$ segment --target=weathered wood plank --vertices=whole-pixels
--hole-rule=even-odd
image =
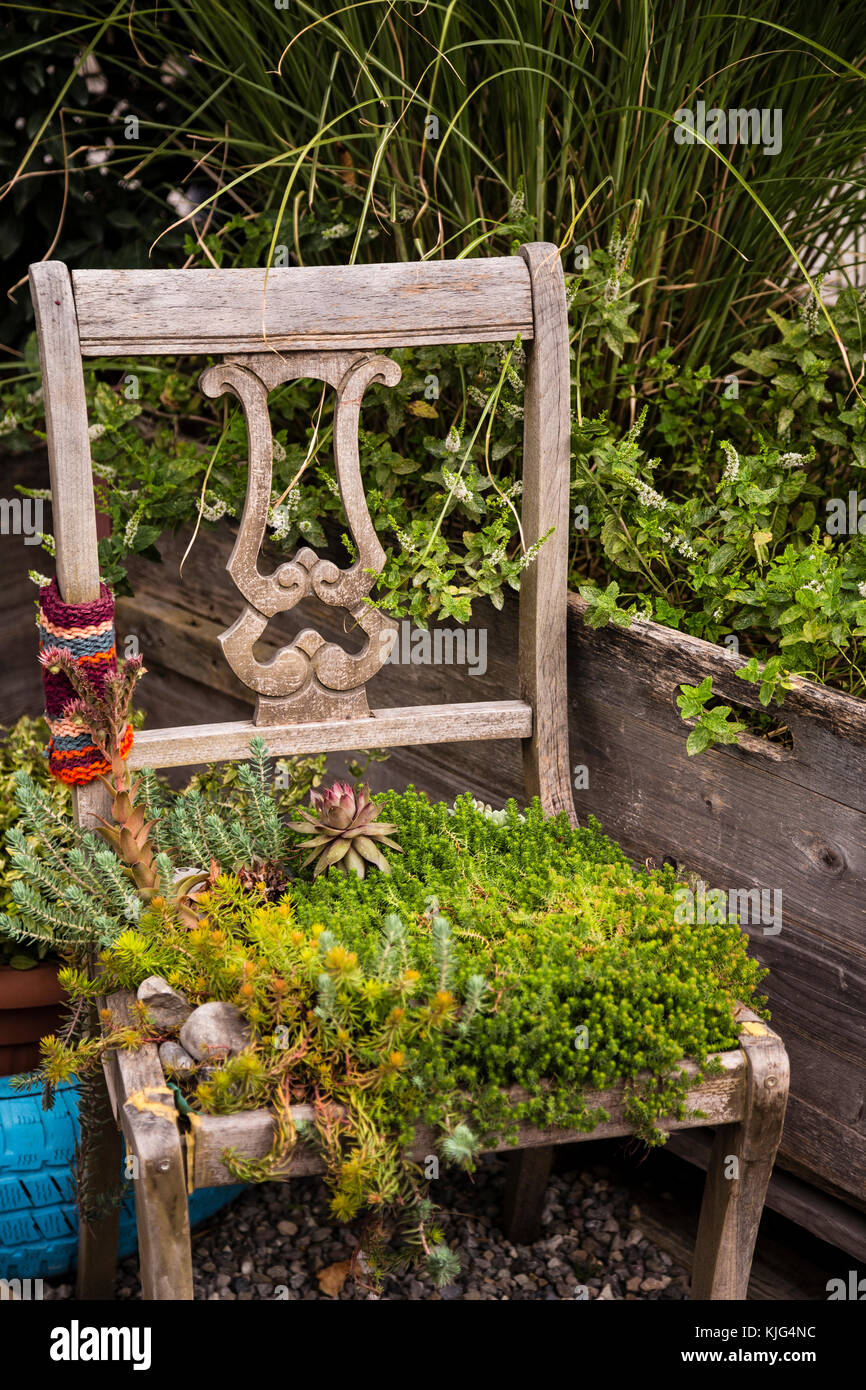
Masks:
[[[195,1122],[192,1169],[195,1187],[225,1185],[235,1181],[222,1159],[226,1149],[235,1149],[250,1159],[262,1158],[271,1150],[274,1134],[273,1116],[265,1109],[226,1116],[200,1116]],[[738,1050],[718,1055],[724,1069],[723,1074],[693,1087],[688,1094],[688,1108],[703,1111],[706,1118],[690,1116],[683,1121],[660,1121],[660,1129],[669,1130],[710,1124],[731,1125],[743,1112],[745,1103],[746,1067],[743,1053]],[[580,1131],[520,1126],[518,1140],[520,1148],[534,1149],[594,1139],[629,1135],[634,1129],[625,1117],[624,1086],[586,1094],[586,1105],[606,1109],[610,1119],[601,1123],[588,1135]],[[304,1176],[325,1171],[319,1155],[307,1146],[299,1145],[283,1176]],[[416,1161],[436,1152],[437,1135],[430,1129],[420,1128],[410,1151]],[[506,1139],[485,1147],[486,1152],[506,1152],[513,1147]],[[295,1119],[310,1119],[310,1107],[292,1107]],[[697,1068],[686,1062],[683,1068],[692,1075]]]
[[[514,1244],[532,1244],[540,1235],[544,1204],[554,1153],[553,1146],[522,1150],[511,1155],[508,1164],[503,1207],[503,1229],[507,1238]]]
[[[764,1205],[799,1225],[830,1245],[846,1251],[856,1259],[866,1262],[866,1215],[844,1202],[817,1189],[812,1185],[784,1171],[777,1165],[770,1179]],[[672,1153],[703,1169],[707,1169],[713,1144],[713,1134],[707,1130],[689,1130],[672,1134],[666,1146]]]
[[[94,1131],[81,1135],[81,1150],[85,1152],[91,1201],[95,1208],[94,1214],[86,1216],[79,1205],[78,1256],[76,1275],[76,1296],[78,1300],[108,1300],[114,1297],[117,1261],[120,1206],[118,1191],[121,1177],[122,1148],[120,1131],[115,1118],[109,1111]],[[105,1077],[99,1076],[99,1085],[106,1085]],[[98,1204],[100,1197],[105,1201],[101,1210]]]
[[[519,608],[519,691],[536,713],[532,737],[524,746],[524,773],[527,795],[539,797],[548,815],[563,811],[575,822],[568,754],[566,652],[566,615],[569,527],[570,442],[570,367],[569,332],[562,267],[558,248],[550,244],[538,243],[520,248],[529,269],[536,337],[527,350],[524,402],[523,496],[522,521],[524,543],[528,550],[547,537],[535,560],[522,575]]]
[[[155,1044],[147,1044],[134,1051],[118,1051],[107,1054],[105,1071],[115,1098],[126,1143],[127,1159],[135,1160],[134,1182],[142,1291],[144,1299],[193,1300],[193,1289],[185,1155],[180,1133],[173,1093],[167,1087]],[[121,1025],[131,1022],[132,995],[121,992],[109,996],[106,1002],[115,1023]]]
[[[42,370],[55,531],[57,579],[61,594],[66,603],[92,602],[99,598],[99,568],[85,389],[72,287],[68,268],[61,262],[40,262],[30,266],[30,282],[38,335]]]
[[[593,688],[618,708],[634,711],[633,688],[639,682],[642,696],[637,713],[644,718],[651,713],[654,724],[682,734],[683,726],[675,701],[680,683],[692,683],[696,672],[713,676],[713,689],[730,703],[761,711],[756,687],[734,675],[745,662],[729,650],[651,622],[635,621],[627,631],[611,627],[593,631],[581,621],[586,605],[578,595],[569,594],[570,696],[582,686],[578,666],[582,652],[591,650]],[[790,727],[794,744],[793,751],[782,750],[765,740],[751,736],[742,747],[731,745],[710,751],[745,766],[754,765],[783,784],[788,781],[866,812],[866,701],[796,677],[782,707],[773,706],[767,711]],[[700,766],[705,755],[689,760],[689,766]]]
[[[709,1153],[713,1136],[706,1131],[685,1131],[680,1135],[673,1135],[666,1146],[637,1166],[617,1154],[611,1162],[615,1182],[627,1185],[641,1213],[636,1223],[647,1237],[686,1271],[692,1267],[702,1188],[702,1177],[684,1168],[679,1151],[681,1141],[701,1140]],[[749,1301],[826,1301],[828,1279],[839,1274],[839,1253],[799,1239],[772,1218],[762,1221],[755,1250],[747,1297]],[[820,1200],[820,1195],[814,1187],[804,1189]],[[770,1206],[769,1193],[765,1206]]]
[[[529,275],[520,257],[492,257],[483,259],[348,266],[273,268],[265,278],[265,269],[129,270],[81,270],[72,273],[83,355],[172,354],[339,348],[498,341],[533,337],[533,322]]]
[[[263,737],[272,756],[351,750],[362,746],[375,747],[483,739],[528,738],[532,730],[532,708],[519,701],[493,701],[476,703],[372,710],[370,719],[335,720],[321,724],[257,725],[250,721],[227,724],[201,724],[191,728],[145,730],[138,734],[128,760],[130,767],[174,767],[221,760],[238,760],[246,757],[252,737]]]
[[[749,1010],[741,1009],[741,1041],[747,1064],[746,1102],[744,1114],[735,1126],[718,1128],[709,1161],[694,1256],[692,1280],[692,1300],[741,1300],[747,1297],[752,1258],[766,1192],[781,1135],[789,1087],[789,1061],[782,1041]]]
[[[854,965],[863,947],[865,923],[860,888],[866,869],[866,821],[861,810],[832,796],[833,782],[823,793],[776,773],[777,765],[737,757],[734,750],[715,747],[695,758],[686,758],[683,729],[667,728],[655,715],[638,674],[623,675],[620,682],[632,696],[632,709],[622,707],[606,679],[596,686],[585,673],[570,688],[573,759],[588,769],[589,785],[575,793],[580,818],[595,814],[611,836],[636,858],[652,858],[657,866],[670,856],[721,888],[760,887],[780,892],[786,932],[792,923],[855,948]],[[769,932],[761,932],[763,942],[773,942]]]

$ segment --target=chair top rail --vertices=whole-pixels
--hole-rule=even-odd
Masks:
[[[179,270],[83,270],[71,272],[81,351],[84,356],[152,354],[250,352],[264,350],[318,350],[501,341],[533,337],[532,291],[528,268],[521,256],[480,259],[350,266]]]
[[[218,761],[238,761],[247,758],[251,738],[262,737],[272,757],[349,751],[364,747],[402,747],[452,742],[530,738],[533,731],[532,706],[519,700],[491,701],[374,709],[369,717],[302,724],[259,725],[250,720],[216,724],[138,731],[128,760],[130,768],[187,766]]]

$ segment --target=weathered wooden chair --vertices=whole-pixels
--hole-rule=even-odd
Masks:
[[[206,395],[236,394],[246,411],[249,439],[248,497],[229,571],[245,601],[242,614],[221,640],[229,664],[258,697],[253,721],[147,731],[137,735],[130,762],[160,768],[245,758],[251,736],[263,733],[272,755],[510,738],[523,740],[526,794],[573,819],[566,723],[566,596],[569,519],[569,344],[562,269],[556,247],[532,243],[510,258],[346,267],[226,271],[68,271],[63,263],[40,263],[30,268],[44,380],[59,588],[66,603],[91,602],[99,593],[97,542],[82,357],[195,353],[223,358],[200,378]],[[526,349],[523,529],[527,547],[552,530],[519,591],[519,700],[368,710],[364,684],[387,658],[389,619],[363,603],[385,558],[368,513],[359,467],[357,431],[361,398],[370,381],[397,382],[400,368],[378,350],[401,346],[514,340],[519,333]],[[115,1118],[139,1167],[135,1190],[144,1298],[193,1298],[187,1193],[231,1180],[220,1156],[228,1146],[258,1158],[271,1148],[272,1120],[268,1110],[180,1123],[154,1046],[108,1058],[105,1074]],[[723,1074],[694,1087],[690,1100],[706,1117],[668,1126],[718,1126],[694,1252],[694,1299],[744,1299],[764,1197],[781,1131],[788,1089],[788,1060],[781,1040],[744,1008],[739,1049],[722,1055]],[[307,547],[267,577],[256,565],[271,496],[272,450],[267,393],[277,385],[304,376],[328,382],[335,390],[334,447],[337,480],[358,553],[356,564],[343,571]],[[509,1169],[505,1226],[513,1241],[528,1242],[537,1233],[554,1144],[590,1138],[572,1132],[524,1130]],[[310,595],[347,609],[370,639],[354,656],[307,628],[269,664],[256,661],[252,648],[270,618]],[[112,1296],[116,1252],[116,1212],[81,1228],[78,1291],[86,1299]],[[116,1185],[121,1159],[118,1126],[110,1123],[92,1139],[106,1191]],[[590,1097],[611,1116],[591,1137],[628,1134],[621,1087]],[[75,793],[76,815],[86,825],[107,810],[104,789],[93,782]],[[309,1151],[296,1153],[288,1176],[319,1172],[317,1158]],[[109,1007],[122,1019],[130,996],[112,996]],[[430,1138],[421,1134],[417,1152],[430,1152]]]

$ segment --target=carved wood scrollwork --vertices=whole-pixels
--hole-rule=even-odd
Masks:
[[[227,569],[246,602],[243,612],[219,640],[231,669],[258,696],[254,719],[257,724],[302,723],[369,716],[365,684],[388,659],[398,629],[396,623],[365,602],[386,559],[371,520],[360,473],[358,434],[360,406],[366,387],[376,379],[392,387],[400,380],[401,370],[391,359],[361,351],[234,355],[202,372],[199,383],[204,394],[215,399],[229,391],[237,397],[245,411],[249,448],[249,468],[246,499],[238,535]],[[305,377],[321,380],[335,388],[333,433],[336,476],[345,515],[358,554],[354,564],[344,570],[306,545],[269,575],[261,574],[257,561],[264,541],[272,491],[273,439],[268,408],[268,393],[278,385]],[[260,662],[252,651],[272,616],[291,609],[312,594],[328,605],[345,608],[368,638],[361,652],[351,654],[308,627],[268,662]]]

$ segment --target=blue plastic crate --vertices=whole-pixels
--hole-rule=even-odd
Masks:
[[[40,1091],[19,1094],[11,1089],[8,1078],[0,1078],[0,1278],[44,1278],[60,1276],[75,1267],[77,1255],[77,1213],[75,1209],[74,1148],[78,1133],[77,1088],[73,1082],[58,1086],[53,1110],[43,1111]],[[201,1222],[235,1198],[243,1189],[242,1185],[197,1190],[189,1200],[191,1224]],[[119,1257],[133,1254],[137,1245],[134,1199],[130,1193],[123,1202],[119,1226]]]

